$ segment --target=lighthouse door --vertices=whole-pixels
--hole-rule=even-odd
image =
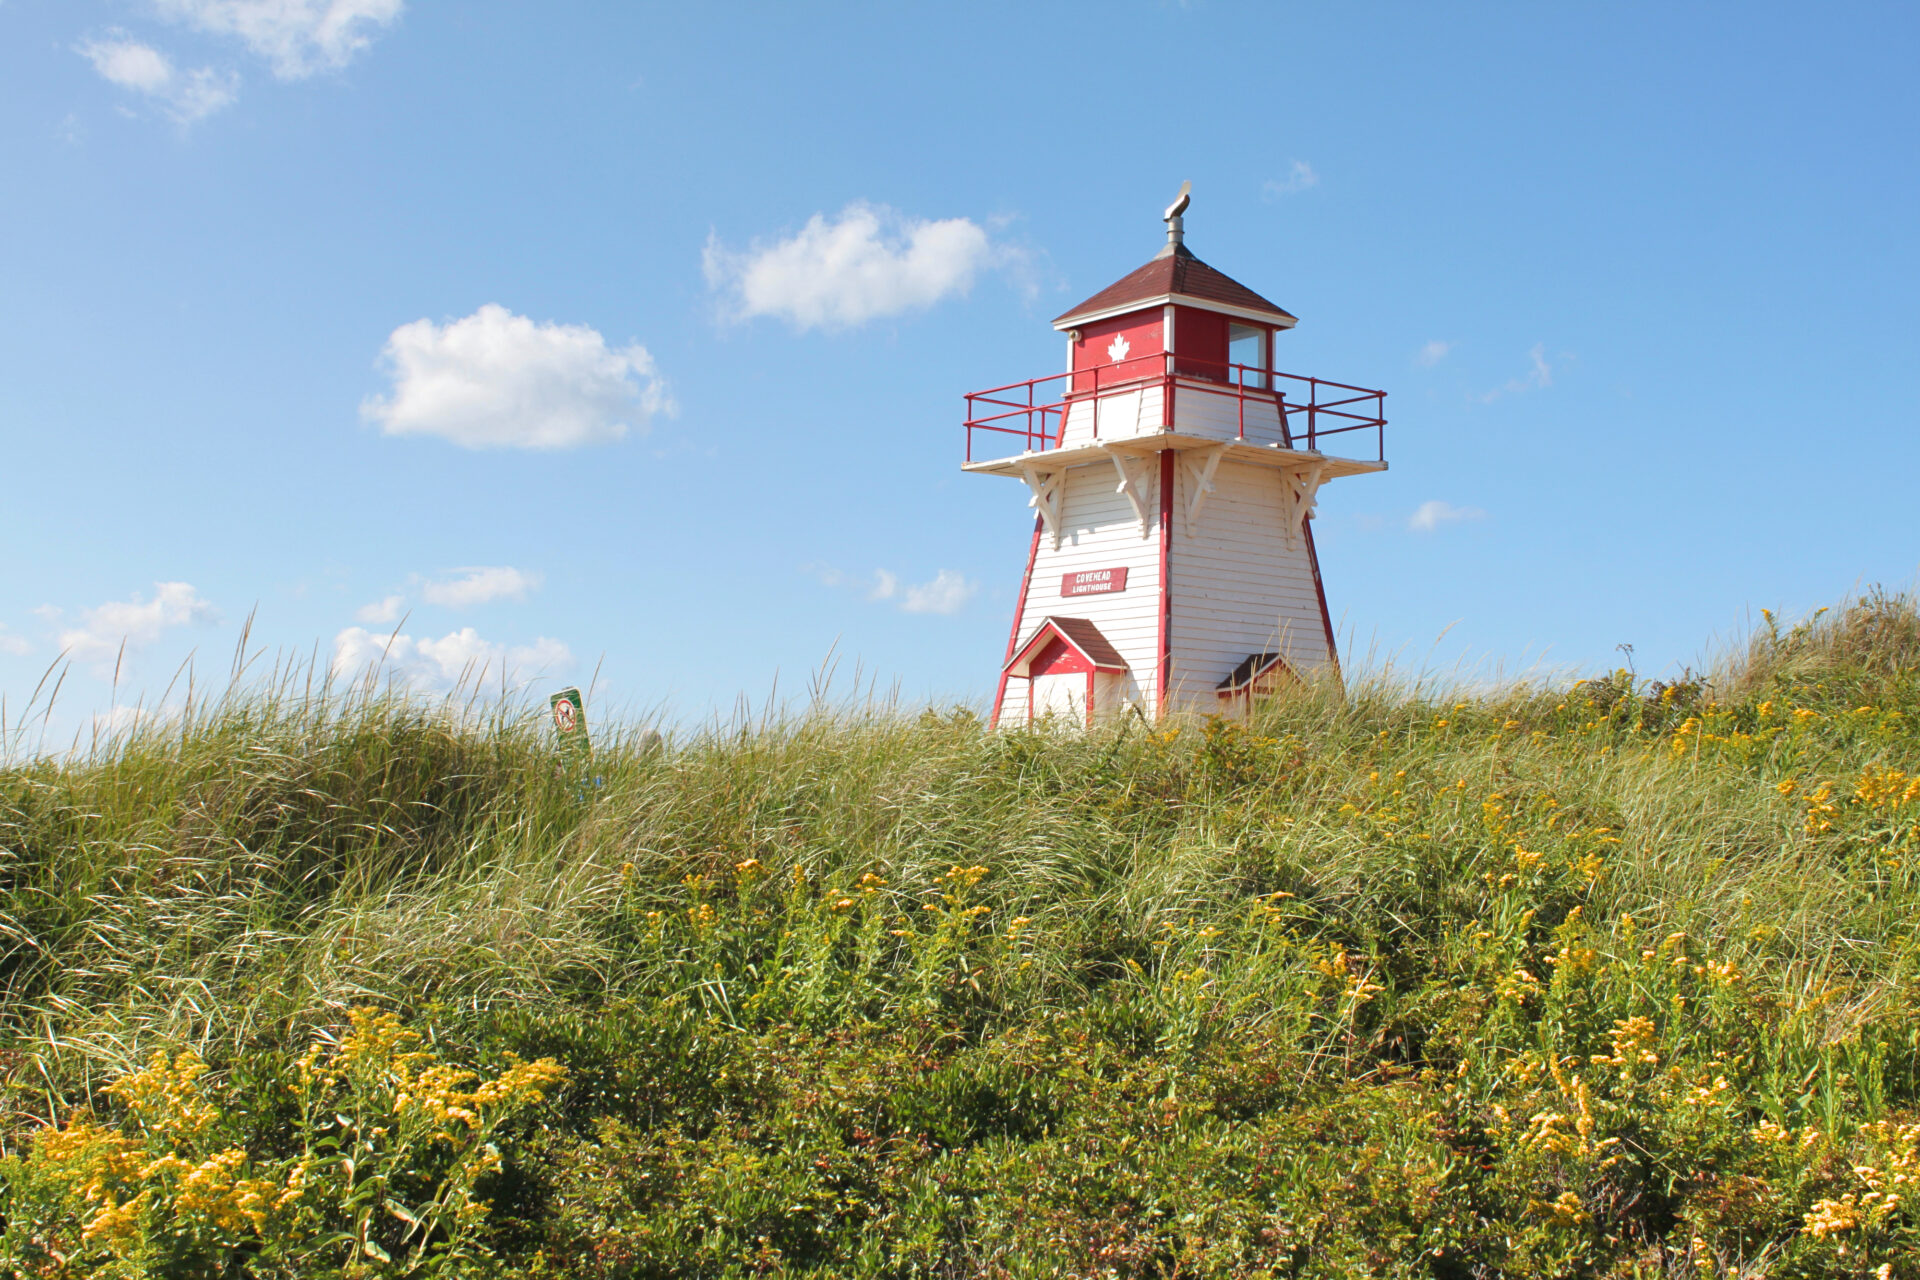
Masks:
[[[1036,719],[1051,715],[1076,723],[1087,724],[1091,718],[1090,697],[1094,674],[1092,665],[1076,650],[1055,637],[1033,660],[1029,666],[1030,686],[1030,715]]]
[[[1072,722],[1085,722],[1088,712],[1087,703],[1088,679],[1084,673],[1061,673],[1037,676],[1032,681],[1035,718],[1054,716]]]

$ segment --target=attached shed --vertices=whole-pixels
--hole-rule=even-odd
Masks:
[[[1250,707],[1255,696],[1271,693],[1287,684],[1297,682],[1298,678],[1281,653],[1262,652],[1248,655],[1216,686],[1216,694],[1224,708],[1231,707],[1237,702],[1243,710]]]
[[[1126,661],[1092,621],[1082,618],[1050,616],[1043,618],[1031,637],[1018,648],[1003,670],[1009,678],[1028,680],[1028,720],[1052,714],[1073,717],[1090,726],[1095,717],[1120,710],[1128,671]]]

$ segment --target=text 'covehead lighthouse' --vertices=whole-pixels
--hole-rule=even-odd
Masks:
[[[1276,337],[1297,322],[1287,311],[1195,257],[1183,244],[1187,186],[1166,213],[1168,242],[1152,260],[1056,319],[1053,327],[1068,334],[1069,371],[968,395],[966,471],[1017,477],[1029,487],[1038,518],[995,704],[995,722],[1016,722],[1051,713],[1089,722],[1132,706],[1151,717],[1173,709],[1231,713],[1298,672],[1336,663],[1335,642],[1310,527],[1318,488],[1330,479],[1384,470],[1384,392],[1277,372],[1273,356]]]

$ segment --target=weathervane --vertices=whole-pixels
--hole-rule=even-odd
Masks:
[[[1184,181],[1176,199],[1167,209],[1163,215],[1163,219],[1168,225],[1168,244],[1163,253],[1169,253],[1183,244],[1183,214],[1190,204],[1191,181]]]

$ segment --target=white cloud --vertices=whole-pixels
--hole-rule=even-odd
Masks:
[[[119,31],[109,39],[85,41],[77,50],[92,63],[97,73],[114,85],[148,94],[161,94],[173,84],[174,71],[168,58],[155,49],[132,40]]]
[[[1437,366],[1449,353],[1452,346],[1451,342],[1439,340],[1431,340],[1424,344],[1416,354],[1414,358],[1415,365],[1426,368]]]
[[[470,316],[440,326],[425,318],[399,327],[391,335],[381,353],[394,381],[390,397],[370,397],[361,407],[362,415],[389,435],[435,435],[467,448],[562,449],[619,439],[636,426],[643,431],[650,416],[674,410],[648,351],[636,344],[614,350],[597,331],[587,326],[537,323],[490,302]]]
[[[1544,356],[1544,343],[1536,343],[1528,353],[1531,368],[1524,376],[1512,379],[1501,386],[1481,394],[1478,398],[1484,403],[1490,403],[1504,396],[1552,386],[1552,369]]]
[[[356,626],[343,629],[335,638],[331,669],[336,676],[356,680],[371,670],[421,688],[446,688],[464,680],[473,684],[485,680],[530,678],[572,662],[572,654],[564,643],[541,636],[530,645],[508,646],[487,641],[468,626],[439,638],[377,634]]]
[[[985,228],[966,218],[915,220],[886,207],[855,200],[833,220],[817,213],[792,237],[769,244],[757,242],[747,251],[728,250],[710,235],[702,260],[709,284],[724,295],[726,311],[734,320],[766,315],[785,319],[799,329],[852,327],[874,319],[926,308],[949,296],[967,293],[980,270],[1012,260],[1013,255],[995,245]]]
[[[1281,179],[1270,179],[1263,184],[1263,196],[1269,200],[1300,192],[1318,185],[1320,178],[1307,161],[1293,160],[1286,176]]]
[[[456,569],[446,578],[423,580],[419,574],[410,577],[409,586],[418,588],[420,595],[427,603],[444,607],[463,608],[505,600],[522,600],[542,584],[543,575],[507,566],[481,566]],[[405,592],[397,592],[360,607],[355,613],[356,622],[390,626],[404,616],[409,598]]]
[[[1407,526],[1409,530],[1424,533],[1434,532],[1444,525],[1484,519],[1487,513],[1482,509],[1470,507],[1457,507],[1438,499],[1423,502],[1408,519]]]
[[[815,563],[803,566],[802,570],[829,588],[845,587],[863,591],[867,599],[873,601],[892,601],[904,612],[917,613],[953,614],[961,610],[977,592],[978,586],[957,571],[942,569],[930,580],[916,584],[903,584],[898,573],[885,569],[875,569],[869,577],[853,577],[832,566]]]
[[[370,44],[374,36],[397,20],[404,9],[404,0],[154,0],[161,15],[208,33],[239,38],[251,52],[268,61],[278,79],[302,79],[322,70],[339,69]]]
[[[959,612],[977,591],[977,586],[955,571],[942,569],[928,582],[908,587],[900,607],[907,612],[949,615]]]
[[[9,634],[5,625],[0,623],[0,655],[13,656],[24,656],[31,651],[31,645],[23,638]]]
[[[468,607],[505,599],[521,600],[541,584],[542,576],[507,566],[466,568],[455,570],[461,577],[424,583],[421,594],[429,603],[451,607]]]
[[[168,630],[192,624],[206,624],[218,620],[212,606],[187,582],[165,582],[157,584],[151,601],[110,602],[82,612],[80,626],[61,631],[58,644],[72,660],[92,663],[110,672],[124,647],[129,655],[160,638]]]
[[[400,594],[391,594],[378,601],[363,606],[354,613],[357,621],[376,624],[389,624],[397,622],[402,615],[406,601],[405,595]]]
[[[237,98],[238,76],[231,72],[220,72],[208,67],[186,72],[178,71],[163,52],[130,38],[124,31],[114,30],[106,38],[86,41],[77,47],[77,51],[91,62],[96,72],[111,83],[154,100],[169,117],[182,126],[191,125],[232,103]]]

